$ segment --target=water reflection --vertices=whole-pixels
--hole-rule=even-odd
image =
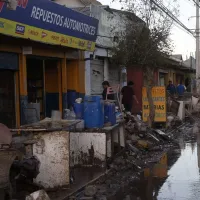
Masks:
[[[199,134],[197,143],[192,143],[186,144],[185,148],[182,148],[181,155],[177,161],[168,172],[169,177],[167,178],[165,182],[160,189],[158,193],[158,197],[154,199],[163,200],[196,200],[200,199],[200,178],[199,174],[200,160],[200,134]]]
[[[198,165],[199,170],[200,168],[200,133],[198,134],[197,135],[197,151]]]

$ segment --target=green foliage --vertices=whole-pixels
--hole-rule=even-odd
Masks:
[[[169,17],[149,0],[135,0],[120,2],[123,4],[123,8],[124,12],[127,17],[124,21],[125,25],[125,29],[122,33],[118,33],[119,39],[118,43],[113,47],[113,61],[118,64],[123,65],[127,67],[134,66],[138,66],[143,67],[150,66],[155,68],[159,65],[163,65],[165,60],[164,58],[172,52],[173,47],[171,42],[169,38],[173,20]],[[177,15],[178,9],[174,8],[170,11]],[[143,21],[136,20],[135,14]]]

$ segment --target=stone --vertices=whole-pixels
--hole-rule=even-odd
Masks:
[[[93,197],[97,192],[97,190],[96,186],[92,185],[86,187],[84,192],[85,196],[89,197]]]
[[[97,193],[100,195],[102,195],[106,193],[107,189],[107,185],[105,184],[97,186]]]
[[[107,200],[107,197],[103,195],[99,195],[101,196],[96,196],[96,200]]]
[[[126,140],[126,144],[132,144],[132,140]]]
[[[26,197],[26,200],[36,200],[40,199],[45,200],[50,200],[50,199],[47,194],[44,190],[41,190],[37,191],[33,193]]]
[[[138,145],[144,148],[148,148],[148,142],[144,140],[138,140]]]
[[[117,165],[125,165],[126,163],[124,159],[122,158],[124,157],[120,157],[116,159],[115,158],[114,163]]]
[[[0,146],[1,144],[6,145],[10,145],[12,141],[12,133],[11,133],[9,128],[3,124],[0,123]]]
[[[93,197],[81,197],[80,200],[93,200]]]
[[[129,195],[128,194],[124,200],[131,200],[131,196]]]
[[[139,137],[135,135],[131,135],[131,140],[135,142],[139,140]]]

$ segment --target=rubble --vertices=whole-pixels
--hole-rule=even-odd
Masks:
[[[167,128],[157,129],[148,128],[146,124],[142,121],[140,116],[136,116],[126,113],[125,117],[126,125],[125,123],[126,137],[126,145],[125,150],[116,157],[111,164],[109,163],[107,167],[109,169],[109,173],[105,177],[100,180],[95,180],[95,182],[88,185],[76,194],[73,193],[69,199],[86,200],[94,199],[98,200],[117,199],[115,198],[119,193],[124,195],[125,188],[129,187],[133,183],[138,183],[142,174],[146,172],[153,171],[155,176],[162,177],[160,169],[163,170],[167,169],[163,156],[170,150],[174,148],[177,150],[177,154],[180,153],[179,148],[180,148],[179,144],[178,137],[184,129],[184,134],[190,136],[195,134],[199,129],[197,124],[194,126],[188,122],[183,123],[180,119],[173,114],[168,112],[167,123]],[[136,196],[127,195],[117,198],[120,199],[140,199]],[[39,173],[37,170],[34,172]]]
[[[126,195],[122,197],[117,196],[125,191],[125,188],[130,188],[130,184],[133,183],[137,184],[140,179],[141,175],[145,173],[145,169],[147,169],[146,172],[151,173],[149,171],[151,168],[153,175],[161,178],[166,176],[167,164],[166,156],[168,152],[175,148],[176,154],[180,154],[179,147],[177,140],[178,136],[182,131],[188,129],[191,133],[193,126],[189,123],[184,123],[177,117],[170,112],[168,115],[168,127],[164,129],[154,129],[148,128],[146,124],[140,119],[140,117],[129,114],[126,114],[125,117],[126,122],[125,129],[127,130],[126,137],[126,148],[124,152],[119,156],[108,166],[110,170],[109,174],[107,174],[105,179],[97,181],[88,187],[85,188],[82,194],[81,198],[75,198],[78,199],[87,199],[87,197],[91,197],[91,199],[117,199],[137,199],[141,199],[137,195],[135,196]]]

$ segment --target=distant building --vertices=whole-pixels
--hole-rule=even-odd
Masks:
[[[171,57],[175,58],[179,60],[183,61],[182,54],[173,54]]]
[[[196,59],[194,57],[190,56],[191,57],[183,62],[186,67],[187,65],[187,67],[195,70],[196,68]]]

